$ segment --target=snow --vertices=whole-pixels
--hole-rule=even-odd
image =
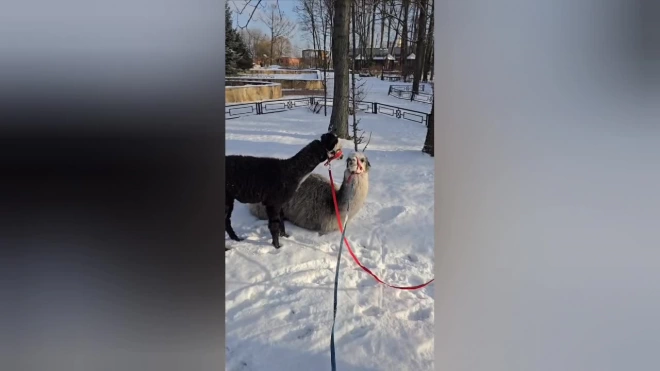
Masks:
[[[278,250],[272,247],[266,221],[258,220],[248,213],[246,205],[236,202],[232,218],[233,227],[246,241],[238,242],[226,238],[226,245],[232,249],[226,253],[226,370],[307,371],[329,369],[334,276],[339,238],[339,232],[323,236],[287,223],[287,231],[292,237],[281,239],[282,247]],[[362,263],[387,282],[404,286],[417,285],[433,278],[434,176],[433,158],[421,152],[427,128],[422,124],[378,114],[359,113],[360,127],[373,135],[366,151],[371,164],[369,196],[363,208],[347,228],[347,237]],[[422,290],[410,291],[396,290],[379,284],[355,264],[344,247],[339,278],[338,308],[335,335],[338,371],[408,370],[421,371],[433,369],[434,315],[433,283]],[[326,130],[330,115],[314,114],[305,107],[288,111],[255,116],[248,116],[226,121],[226,153],[288,158]],[[340,183],[345,165],[339,160],[332,167],[335,180]],[[343,141],[345,154],[352,152],[352,141]],[[416,103],[393,98],[401,108]],[[314,171],[327,177],[327,168],[320,164]]]

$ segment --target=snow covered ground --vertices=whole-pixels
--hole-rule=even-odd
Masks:
[[[379,77],[360,77],[356,74],[356,87],[361,85],[364,93],[363,101],[370,102],[376,102],[405,108],[422,112],[430,113],[431,109],[431,104],[403,99],[388,95],[388,90],[391,85],[402,86],[412,86],[412,83],[381,81]],[[332,98],[334,86],[334,78],[333,73],[329,73],[328,84],[328,96]],[[422,83],[425,87],[424,93],[433,93],[431,85]],[[314,95],[322,96],[324,92],[320,91]],[[323,80],[323,73],[321,70],[320,75]],[[292,98],[296,96],[288,96],[284,98]]]
[[[227,246],[233,250],[226,252],[226,370],[311,371],[329,369],[334,275],[340,233],[335,233],[324,236],[287,224],[287,231],[292,237],[281,239],[282,248],[277,250],[272,247],[267,223],[250,215],[245,205],[236,202],[231,222],[237,233],[247,239],[239,243],[226,238]],[[366,153],[371,163],[369,194],[365,206],[347,228],[347,237],[362,263],[386,281],[399,286],[417,285],[433,278],[433,254],[434,238],[433,159],[421,152],[426,132],[425,125],[380,114],[362,113],[361,128],[373,134]],[[338,371],[421,371],[433,369],[433,286],[415,291],[405,291],[384,287],[358,267],[344,249],[340,271],[337,322],[335,332]],[[288,158],[327,129],[329,116],[311,113],[306,107],[289,111],[234,119],[226,121],[226,153]],[[340,183],[345,165],[340,160],[333,165],[334,179]],[[390,97],[399,106],[413,108],[414,103]],[[314,171],[327,176],[327,168],[320,164]],[[352,142],[344,141],[345,153],[352,152]],[[418,103],[428,111],[431,106]]]

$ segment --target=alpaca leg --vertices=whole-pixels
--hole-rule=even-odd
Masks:
[[[280,219],[278,210],[280,206],[276,207],[268,205],[266,206],[266,210],[268,217],[268,227],[272,237],[272,245],[278,250],[281,246],[279,242],[280,230]]]
[[[285,237],[287,238],[291,236],[285,232],[285,221],[284,212],[282,208],[279,213],[280,219],[280,229],[279,236],[281,237]]]
[[[231,239],[237,241],[241,241],[245,239],[239,238],[236,234],[232,227],[231,222],[231,215],[233,211],[234,199],[228,196],[226,196],[225,219],[225,227],[226,231]],[[228,250],[226,247],[226,251]]]

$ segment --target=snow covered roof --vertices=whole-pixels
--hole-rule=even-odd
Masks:
[[[414,53],[411,53],[407,58],[407,59],[412,60],[414,60],[416,57]]]

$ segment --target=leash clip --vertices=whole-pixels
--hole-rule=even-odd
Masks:
[[[325,166],[329,167],[329,170],[331,167],[331,162],[336,159],[343,155],[342,151],[343,150],[339,149],[332,158],[329,158],[324,165]]]

